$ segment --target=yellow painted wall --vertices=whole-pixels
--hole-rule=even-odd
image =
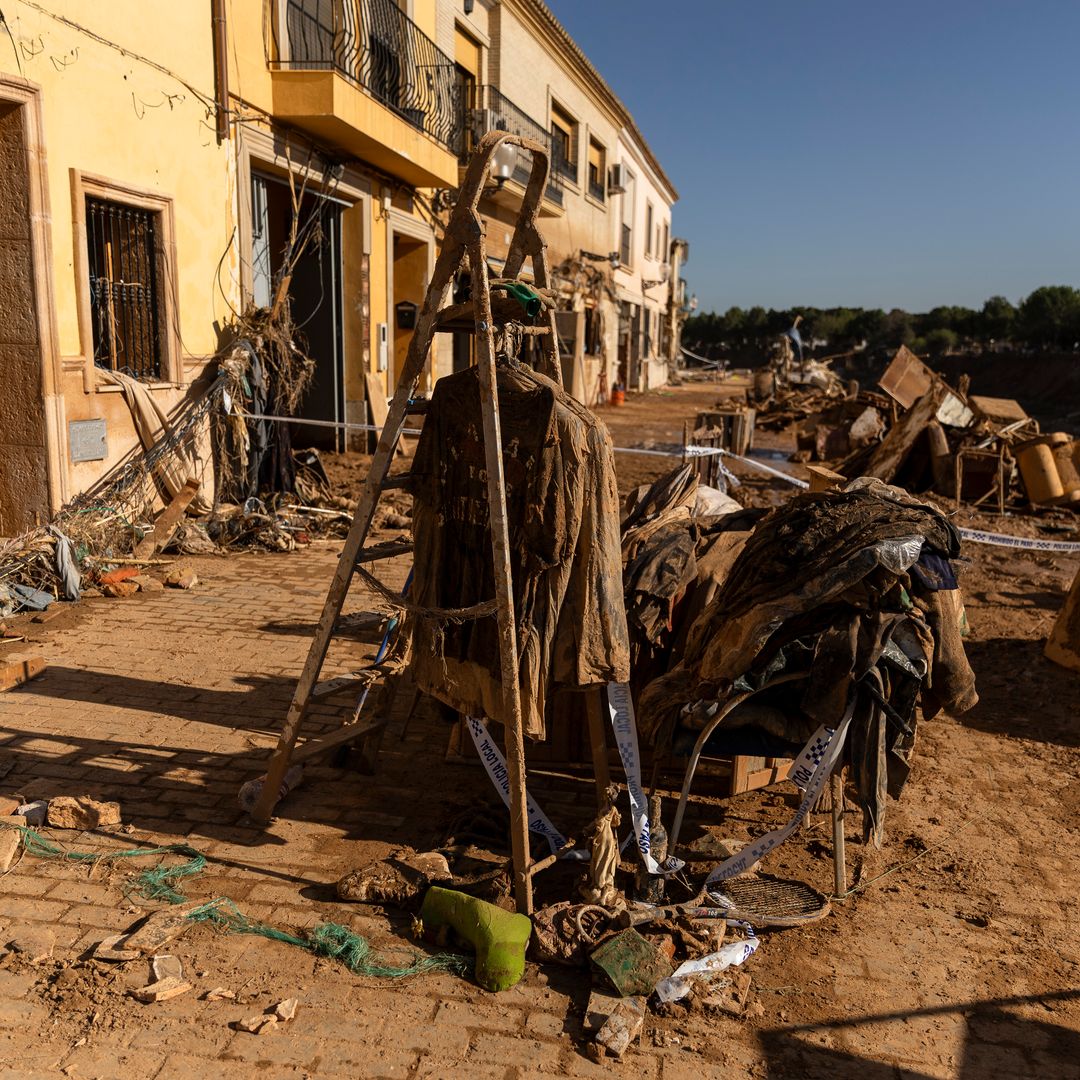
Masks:
[[[185,381],[195,378],[219,343],[214,320],[223,320],[239,299],[238,266],[230,243],[234,222],[234,172],[227,146],[218,146],[214,131],[214,70],[209,2],[162,5],[135,0],[112,0],[107,4],[89,4],[75,0],[49,0],[56,19],[19,0],[8,0],[3,11],[15,45],[0,51],[0,71],[22,76],[40,87],[51,219],[52,283],[60,353],[63,358],[64,431],[69,420],[105,417],[108,425],[109,459],[73,466],[64,451],[66,440],[53,447],[54,469],[60,473],[60,496],[65,499],[96,480],[135,444],[134,430],[121,394],[85,392],[82,359],[93,346],[79,336],[78,303],[89,284],[76,278],[71,170],[138,188],[174,200],[176,313]],[[181,400],[182,388],[156,391],[166,409]]]

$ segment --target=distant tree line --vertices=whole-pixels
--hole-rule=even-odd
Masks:
[[[819,342],[818,352],[838,353],[864,346],[869,349],[909,346],[917,353],[939,355],[959,349],[983,349],[1002,344],[1069,351],[1080,346],[1080,290],[1069,286],[1044,286],[1036,289],[1016,307],[1004,296],[989,297],[980,310],[957,306],[941,306],[922,314],[898,310],[796,307],[788,310],[731,307],[723,314],[708,312],[688,318],[682,337],[688,348],[714,346],[734,351],[767,347],[769,341],[789,329],[801,314],[800,333],[806,346]]]

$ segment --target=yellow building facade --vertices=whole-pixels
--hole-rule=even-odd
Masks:
[[[656,189],[659,212],[669,218],[674,192],[625,109],[539,0],[204,0],[165,5],[123,0],[8,0],[3,9],[8,50],[0,49],[0,231],[0,355],[7,392],[0,403],[0,535],[15,535],[88,489],[140,446],[121,376],[135,378],[165,414],[199,396],[238,316],[284,292],[316,373],[296,440],[332,449],[346,446],[343,424],[370,423],[394,385],[410,340],[410,306],[421,304],[468,150],[491,127],[520,131],[548,146],[554,166],[542,221],[560,282],[566,385],[585,400],[601,398],[617,372],[620,326],[617,290],[629,287],[626,269],[614,280],[623,216],[610,168],[623,158],[627,132]],[[482,204],[495,260],[505,248],[522,192],[523,161],[512,177],[490,187]],[[471,361],[467,341],[439,341],[427,382]],[[308,238],[296,260],[287,258],[297,236]]]

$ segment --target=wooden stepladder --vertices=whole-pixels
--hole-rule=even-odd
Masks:
[[[504,145],[518,146],[532,154],[531,173],[500,281],[518,280],[526,256],[531,258],[534,288],[549,288],[546,246],[535,224],[550,165],[546,150],[529,139],[505,132],[491,132],[482,139],[471,159],[444,240],[379,442],[264,784],[252,816],[259,822],[269,822],[289,763],[377,730],[381,722],[356,721],[326,736],[296,745],[310,700],[337,679],[317,689],[318,679],[357,565],[410,550],[408,545],[364,546],[382,491],[403,486],[399,476],[388,481],[391,463],[436,332],[469,329],[475,337],[482,410],[497,611],[507,766],[510,781],[512,866],[518,911],[532,912],[532,876],[553,860],[530,861],[526,804],[524,740],[518,669],[518,653],[495,363],[495,331],[522,318],[520,305],[506,296],[492,299],[482,220],[477,209],[496,149]],[[518,328],[525,334],[541,336],[545,374],[561,382],[553,306],[545,306],[539,324]],[[471,300],[444,308],[454,275],[467,265],[471,272]]]

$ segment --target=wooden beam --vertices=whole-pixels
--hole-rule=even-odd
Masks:
[[[0,667],[0,691],[5,691],[26,683],[42,674],[45,670],[47,665],[42,657],[38,656],[22,660],[12,661]]]
[[[171,538],[191,503],[199,491],[200,481],[195,478],[189,478],[156,520],[153,527],[137,544],[133,553],[135,559],[148,559],[166,545]]]

